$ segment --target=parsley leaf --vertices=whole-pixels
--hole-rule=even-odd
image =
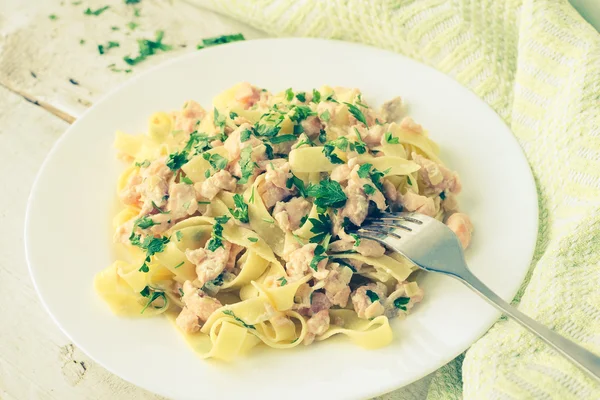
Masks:
[[[353,272],[357,272],[356,268],[354,266],[342,259],[336,258],[332,258],[331,261],[335,262],[343,266],[347,267],[353,271]]]
[[[318,271],[318,266],[319,262],[327,258],[328,257],[325,253],[325,249],[322,245],[317,245],[314,251],[314,256],[310,263],[310,267],[315,271]]]
[[[151,227],[159,224],[154,221],[146,216],[142,217],[135,221],[135,226],[139,227],[141,229],[147,229]]]
[[[309,117],[309,116],[316,115],[316,112],[312,111],[309,106],[301,105],[297,105],[292,107],[292,109],[288,115],[291,121],[295,123],[299,123]]]
[[[229,209],[234,218],[244,223],[249,223],[248,210],[248,205],[244,201],[243,196],[239,194],[234,194],[233,198],[235,205],[235,209]]]
[[[365,117],[363,113],[359,108],[352,104],[345,102],[344,104],[348,107],[349,111],[354,117],[357,120],[367,126],[367,122]]]
[[[207,160],[212,167],[217,171],[224,169],[227,165],[229,161],[225,158],[216,153],[212,154],[208,153],[203,153],[202,156],[205,160]]]
[[[409,303],[410,299],[409,297],[400,297],[396,299],[393,301],[395,307],[404,311],[407,311],[407,309],[406,305]]]
[[[369,184],[365,184],[363,187],[363,189],[366,195],[373,195],[376,191],[376,190],[373,186]]]
[[[164,246],[168,243],[170,239],[166,237],[157,238],[152,236],[147,236],[144,241],[140,243],[140,236],[132,234],[129,238],[132,244],[137,246],[141,248],[146,251],[146,257],[144,262],[138,271],[146,273],[150,271],[147,263],[151,261],[151,257],[155,254],[164,251]]]
[[[320,133],[318,138],[321,143],[325,143],[327,140],[327,138],[326,131],[322,129],[321,128]]]
[[[399,138],[393,136],[391,132],[386,132],[384,138],[385,136],[385,141],[390,144],[399,144]]]
[[[320,119],[326,122],[329,122],[330,120],[330,114],[329,110],[325,110],[320,116]]]
[[[290,189],[295,185],[298,190],[299,194],[303,197],[307,197],[307,190],[306,190],[304,182],[299,178],[292,173],[292,177],[287,180],[286,185],[287,188]]]
[[[305,92],[298,92],[295,97],[301,102],[305,102],[306,100]]]
[[[100,44],[97,46],[99,54],[103,55],[104,54],[110,49],[115,47],[119,47],[120,45],[118,42],[110,41],[105,45]]]
[[[250,325],[246,323],[241,319],[235,315],[233,311],[229,310],[223,310],[222,313],[226,315],[228,315],[232,317],[237,321],[242,324],[245,328],[252,329],[257,329],[252,325]]]
[[[183,233],[181,231],[177,231],[175,234],[177,241],[181,241],[182,237],[183,237]]]
[[[241,150],[241,154],[239,163],[241,168],[242,174],[241,178],[238,180],[238,184],[243,184],[247,183],[249,179],[253,176],[254,172],[254,168],[258,166],[252,159],[252,146],[247,146]],[[253,200],[253,196],[251,200]]]
[[[180,182],[182,182],[186,184],[192,185],[193,183],[193,181],[189,178],[186,176],[182,176],[184,177],[180,177]]]
[[[182,166],[188,162],[188,152],[184,151],[180,151],[182,152],[177,152],[169,154],[168,160],[166,163],[167,167],[169,167],[172,171],[176,171],[180,169]]]
[[[294,141],[298,138],[294,135],[290,134],[286,135],[283,135],[274,137],[270,139],[270,142],[273,144],[279,144],[284,142],[293,141]]]
[[[127,56],[123,58],[126,63],[133,66],[143,61],[149,56],[154,55],[159,50],[164,51],[168,51],[172,49],[172,46],[164,44],[162,42],[164,35],[164,31],[159,30],[155,34],[155,39],[154,41],[146,39],[138,39],[139,54],[134,58]]]
[[[149,160],[145,160],[142,162],[135,162],[135,166],[138,167],[142,167],[144,168],[149,166],[150,165],[150,161]]]
[[[315,89],[313,89],[312,94],[313,92],[313,96],[312,101],[316,103],[319,103],[321,98],[321,95],[319,91]]]
[[[366,294],[369,298],[372,303],[376,301],[379,301],[380,298],[379,297],[376,293],[370,290],[366,290]]]
[[[330,233],[332,229],[332,224],[331,219],[328,213],[318,213],[318,219],[314,218],[309,218],[309,220],[313,225],[310,231],[315,234],[310,240],[311,243],[319,243],[325,239]]]
[[[163,211],[160,207],[156,205],[154,201],[152,201],[152,203],[153,209],[161,214],[168,214],[171,212],[169,211]]]
[[[232,111],[230,111],[229,116],[231,120],[232,118],[232,120],[238,117],[238,114]]]
[[[369,172],[372,166],[372,164],[368,163],[364,163],[366,164],[361,165],[358,170],[357,173],[360,178],[366,178],[369,176]]]
[[[96,10],[92,10],[88,7],[84,12],[84,15],[89,15],[98,16],[111,7],[107,5],[108,6],[105,6]]]
[[[323,146],[322,152],[326,157],[332,164],[345,164],[345,162],[334,153],[335,147],[333,144],[329,143]]]
[[[202,44],[197,44],[197,49],[201,49],[207,47],[224,44],[237,41],[242,41],[246,38],[240,33],[236,33],[238,34],[224,35],[214,37],[202,39]]]
[[[247,237],[247,238],[250,242],[255,243],[259,240],[257,237]]]
[[[213,226],[213,230],[211,233],[211,239],[207,242],[206,249],[213,252],[217,250],[218,248],[223,246],[222,240],[223,240],[222,234],[223,230],[222,224],[226,223],[230,217],[222,216],[215,218],[215,223]]]
[[[442,199],[440,200],[444,200],[446,199],[446,195],[444,191],[442,191],[439,195],[439,197]]]
[[[340,185],[337,181],[326,179],[315,185],[310,185],[307,190],[308,195],[315,198],[314,204],[322,208],[330,207],[337,208],[342,207],[345,205],[347,198]]]
[[[287,279],[284,277],[282,277],[276,280],[280,282],[280,286],[285,286],[287,283]]]
[[[247,141],[251,138],[252,134],[252,131],[248,129],[245,129],[240,135],[240,140],[242,143]]]
[[[285,92],[285,98],[288,102],[292,101],[294,97],[294,93],[292,89],[293,88],[288,88]]]
[[[143,296],[149,298],[148,302],[143,308],[139,314],[143,314],[146,309],[156,300],[159,298],[162,298],[164,303],[161,307],[154,307],[157,308],[163,308],[168,305],[168,301],[166,296],[164,292],[151,289],[147,286],[139,293]]]
[[[129,5],[132,4],[137,4],[141,2],[141,0],[124,0],[125,4]]]

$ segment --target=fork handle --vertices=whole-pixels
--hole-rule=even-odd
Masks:
[[[560,353],[600,382],[600,357],[589,351],[524,314],[501,298],[482,282],[470,271],[466,270],[461,276],[453,275],[505,314],[515,320]]]

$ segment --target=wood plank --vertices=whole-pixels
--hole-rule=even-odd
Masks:
[[[74,6],[77,1],[46,0],[42,2],[31,0],[8,0],[8,7],[3,6],[4,18],[0,15],[0,84],[33,99],[47,104],[62,112],[76,117],[81,115],[90,105],[110,90],[135,75],[152,67],[165,60],[195,51],[202,38],[241,32],[248,39],[264,37],[264,33],[227,17],[179,1],[145,0],[136,5],[127,5],[122,1],[90,0]],[[138,52],[137,39],[153,39],[157,29],[166,32],[163,42],[173,46],[173,51],[159,52],[134,67],[129,66],[122,60],[125,55],[135,56]],[[119,43],[119,47],[106,50],[104,55],[99,54],[98,45],[107,45],[110,40]],[[97,16],[84,15],[86,9],[96,10],[110,3],[110,8]],[[115,72],[109,67],[113,63],[118,70],[132,69],[131,73]],[[126,25],[132,22],[140,25],[132,30]],[[140,10],[139,17],[134,16],[136,8]]]

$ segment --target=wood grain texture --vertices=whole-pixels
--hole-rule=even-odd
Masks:
[[[193,51],[202,38],[240,32],[249,39],[263,37],[263,33],[226,17],[192,6],[180,0],[143,0],[138,6],[141,17],[134,16],[135,6],[126,6],[122,0],[88,0],[79,5],[73,5],[74,0],[4,0],[0,12],[0,172],[0,193],[11,195],[0,196],[0,223],[5,233],[0,248],[3,257],[0,263],[0,358],[0,399],[75,399],[163,399],[118,378],[93,362],[64,336],[41,305],[29,276],[25,260],[23,234],[26,203],[34,178],[45,156],[72,119],[79,116],[98,99],[127,79],[165,60]],[[137,53],[136,38],[152,38],[157,29],[165,30],[164,42],[174,46],[175,50],[157,55],[132,68],[132,73],[114,72],[107,66],[114,63],[118,69],[128,68],[121,60],[126,55]],[[402,389],[402,399],[424,399],[429,378]],[[109,40],[119,42],[120,47],[111,49],[103,56],[98,53],[97,44],[106,44]],[[107,4],[111,6],[98,17],[83,15],[86,8],[97,9]],[[134,31],[126,26],[130,21],[140,25]],[[385,395],[381,399],[396,399],[397,395]]]

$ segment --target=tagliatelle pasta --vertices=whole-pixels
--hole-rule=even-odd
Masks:
[[[439,149],[422,127],[404,115],[399,97],[384,103],[379,112],[368,106],[358,89],[324,87],[307,92],[288,90],[275,94],[243,82],[215,97],[211,111],[189,100],[179,112],[152,114],[146,136],[117,132],[115,143],[119,156],[129,164],[116,184],[123,207],[113,219],[118,260],[95,276],[95,289],[116,315],[150,317],[164,314],[180,330],[192,348],[202,357],[230,361],[261,343],[276,349],[286,349],[343,334],[360,347],[379,348],[394,339],[388,319],[405,316],[424,296],[414,277],[415,266],[401,256],[387,251],[378,243],[355,236],[350,228],[360,226],[368,215],[400,209],[424,213],[445,221],[467,247],[473,227],[465,214],[459,213],[455,195],[462,189],[457,176],[440,162]]]

